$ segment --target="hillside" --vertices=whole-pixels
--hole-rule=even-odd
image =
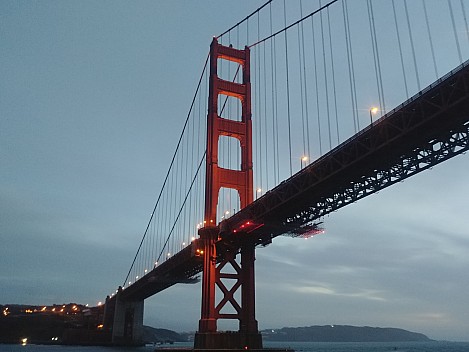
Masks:
[[[102,307],[89,308],[85,306],[73,303],[60,305],[46,306],[14,305],[0,305],[0,343],[17,343],[27,336],[30,343],[43,344],[91,344],[100,345],[108,343],[109,334],[99,329],[102,313]],[[151,343],[168,343],[185,341],[183,337],[174,331],[144,326],[144,341]]]
[[[299,327],[295,328],[287,327],[279,329],[262,331],[263,339],[271,341],[299,341],[322,342],[391,342],[414,341],[431,341],[428,337],[423,334],[396,328],[362,327],[339,325],[328,325],[322,326]]]
[[[144,341],[147,343],[163,343],[182,342],[187,341],[181,335],[171,330],[149,327],[151,326],[144,326]]]

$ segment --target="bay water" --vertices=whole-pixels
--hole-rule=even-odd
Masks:
[[[264,341],[264,347],[279,348],[289,348],[299,352],[469,352],[469,342],[441,342],[437,341],[425,342],[388,342],[376,343],[372,342],[366,343],[359,343],[305,342],[272,342]],[[12,345],[0,344],[0,352],[105,352],[151,352],[155,351],[155,347],[151,346],[137,348],[113,347],[73,346],[47,345]],[[186,343],[177,343],[173,345],[165,345],[164,348],[190,347],[193,345]]]

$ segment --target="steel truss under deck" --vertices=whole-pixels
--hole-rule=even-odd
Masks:
[[[351,182],[349,187],[344,187],[338,190],[330,197],[322,197],[316,204],[308,209],[297,214],[292,218],[285,219],[288,225],[300,226],[320,218],[350,203],[358,200],[403,180],[466,151],[469,150],[469,123],[467,122],[462,126],[461,131],[455,131],[448,140],[435,140],[424,147],[416,149],[406,155],[402,156],[399,161],[387,169],[381,170],[374,170],[375,174],[363,176],[358,182]]]
[[[469,149],[469,62],[466,62],[454,70],[325,155],[266,194],[227,220],[221,226],[228,234],[249,221],[259,226],[249,233],[256,238],[257,244],[268,244],[273,237],[283,234],[300,233],[314,227],[314,222],[329,213],[460,154]]]

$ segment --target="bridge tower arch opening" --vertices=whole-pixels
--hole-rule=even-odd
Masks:
[[[240,209],[253,202],[252,128],[251,115],[250,53],[248,46],[243,51],[222,45],[214,37],[210,49],[210,65],[209,96],[207,122],[207,142],[204,228],[199,229],[199,234],[204,250],[203,265],[201,317],[194,345],[195,349],[215,349],[219,348],[230,349],[262,349],[262,340],[255,317],[255,300],[254,275],[255,245],[245,233],[237,233],[231,247],[217,253],[217,239],[223,235],[223,221],[217,225],[217,209],[220,190],[224,188],[236,190],[239,195]],[[236,169],[219,167],[219,139],[224,136],[235,138],[239,141],[240,167]],[[238,64],[241,70],[242,79],[236,78],[233,82],[218,77],[218,64],[224,60]],[[241,107],[241,116],[226,118],[220,116],[222,110],[219,105],[223,100],[219,96],[227,96],[239,100]],[[231,319],[239,321],[239,332],[219,332],[217,323],[218,319]],[[217,290],[221,295],[218,302],[216,296]],[[240,261],[236,260],[239,255]]]
[[[240,199],[239,194],[237,190],[223,187],[221,187],[218,196],[217,222],[217,223],[221,222],[226,219],[227,219],[240,210]]]

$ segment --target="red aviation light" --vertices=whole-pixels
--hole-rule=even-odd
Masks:
[[[233,231],[235,233],[239,231],[241,232],[243,231],[247,233],[249,233],[265,225],[263,223],[259,224],[257,224],[251,221],[248,221],[246,222]]]
[[[299,237],[306,239],[308,239],[312,237],[320,234],[324,234],[325,232],[325,230],[323,229],[315,229],[317,230],[312,230],[300,235]]]

